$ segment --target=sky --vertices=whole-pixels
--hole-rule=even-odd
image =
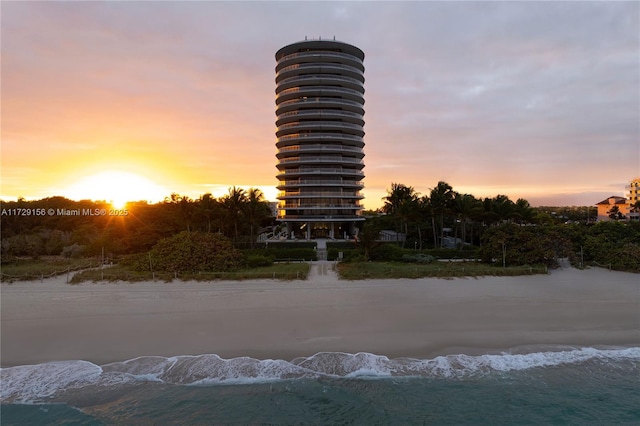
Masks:
[[[447,181],[456,191],[486,198],[501,194],[526,199],[533,205],[592,205],[611,195],[625,196],[625,185],[640,175],[640,2],[73,2],[2,2],[0,6],[1,32],[1,200],[36,199],[57,195],[73,198],[111,199],[114,193],[156,201],[174,192],[195,198],[208,192],[221,197],[231,185],[262,188],[268,199],[275,200],[275,51],[284,46],[307,38],[334,38],[357,46],[365,52],[365,209],[378,209],[391,183],[402,183],[425,195],[440,181]]]

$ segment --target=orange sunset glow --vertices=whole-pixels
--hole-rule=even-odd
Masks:
[[[232,186],[260,188],[271,202],[276,196],[274,52],[310,34],[330,34],[365,51],[365,184],[363,205],[367,209],[378,209],[392,181],[409,185],[424,194],[442,179],[459,191],[482,197],[505,194],[513,199],[526,198],[534,205],[591,205],[611,195],[624,195],[624,185],[640,171],[640,103],[638,3],[504,4],[380,3],[302,4],[225,2],[111,2],[6,2],[2,8],[2,160],[0,200],[35,199],[59,195],[74,199],[157,202],[173,192],[195,198],[205,193],[221,196]],[[283,12],[293,14],[290,25],[280,26]],[[573,19],[580,12],[585,20]]]

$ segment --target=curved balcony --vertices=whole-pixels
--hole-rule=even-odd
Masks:
[[[278,179],[281,179],[285,177],[291,176],[310,175],[308,176],[319,175],[342,176],[353,177],[357,177],[364,178],[364,172],[359,169],[330,168],[313,169],[301,168],[280,169],[279,167]]]
[[[362,115],[357,113],[341,110],[330,110],[316,109],[314,110],[291,111],[279,115],[276,122],[276,126],[279,128],[284,124],[292,122],[296,122],[302,119],[330,119],[341,120],[344,122],[349,122],[360,126],[364,126],[364,121]]]
[[[336,192],[320,191],[310,191],[312,192],[296,191],[287,190],[279,192],[278,199],[297,198],[340,198],[361,199],[365,197],[357,191],[348,192],[340,191]]]
[[[280,209],[293,209],[316,210],[322,210],[327,208],[340,210],[351,209],[357,209],[362,207],[361,205],[357,204],[341,203],[343,204],[335,204],[335,203],[319,205],[313,204],[289,203],[285,203],[283,204],[279,204],[278,207]]]
[[[276,95],[276,105],[292,99],[298,99],[332,97],[343,99],[351,100],[360,104],[364,104],[363,94],[355,90],[339,87],[315,86],[302,86],[284,90]]]
[[[361,125],[351,123],[336,121],[299,121],[297,122],[289,123],[278,126],[278,130],[284,130],[293,128],[312,127],[316,129],[320,129],[324,127],[330,128],[337,127],[343,129],[349,129],[362,130],[363,126]]]
[[[312,51],[308,52],[299,52],[288,54],[279,58],[277,61],[276,72],[279,67],[285,67],[292,63],[315,62],[338,62],[354,66],[360,69],[363,73],[365,71],[362,59],[353,55],[344,53],[329,51]]]
[[[277,156],[281,154],[289,155],[297,153],[314,152],[339,153],[345,152],[355,154],[360,158],[365,157],[362,148],[350,146],[338,145],[313,145],[298,145],[282,147],[278,151]]]
[[[334,75],[305,75],[289,77],[284,79],[279,82],[276,89],[276,93],[288,88],[307,85],[327,85],[347,87],[358,91],[364,94],[365,90],[364,91],[363,79],[359,79],[350,77]]]
[[[299,180],[282,181],[276,188],[280,190],[288,188],[317,187],[330,187],[334,186],[346,188],[362,189],[366,186],[360,181],[347,181],[340,179],[333,180],[305,179],[297,179]]]
[[[328,215],[292,215],[287,213],[279,212],[277,218],[283,220],[294,222],[307,222],[312,221],[335,222],[352,222],[363,221],[366,219],[360,216],[360,212],[359,210],[353,213],[355,214],[347,215],[334,214]]]
[[[321,164],[325,163],[334,164],[352,164],[364,166],[363,160],[357,158],[337,156],[330,156],[326,155],[324,156],[320,156],[314,157],[310,156],[300,157],[291,157],[283,158],[279,159],[278,165],[293,164]]]
[[[363,103],[350,100],[334,98],[328,98],[314,97],[316,98],[296,99],[285,101],[277,105],[276,110],[276,115],[279,116],[284,113],[297,110],[301,108],[312,108],[316,109],[325,108],[341,108],[358,114],[363,117],[364,113]]]
[[[365,133],[362,126],[357,124],[341,122],[342,121],[305,121],[299,122],[288,123],[278,127],[276,134],[277,137],[281,137],[290,134],[296,134],[300,132],[311,131],[311,132],[318,131],[320,132],[325,131],[340,131],[346,134],[354,135],[362,137]]]
[[[306,143],[313,140],[328,141],[352,141],[365,143],[362,137],[353,135],[345,134],[312,133],[301,133],[299,134],[293,134],[282,136],[277,139],[277,143],[289,141],[300,140]]]
[[[357,68],[347,65],[320,63],[310,63],[306,64],[295,64],[283,68],[276,73],[276,83],[278,84],[283,79],[299,75],[311,75],[315,74],[319,75],[326,74],[341,75],[364,80],[363,73]]]

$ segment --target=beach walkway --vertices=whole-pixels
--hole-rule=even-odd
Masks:
[[[339,278],[334,268],[335,266],[335,262],[323,260],[324,261],[316,261],[312,262],[311,267],[309,273],[308,280],[312,282],[337,282]]]

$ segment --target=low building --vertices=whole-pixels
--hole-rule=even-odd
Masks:
[[[607,221],[612,220],[610,214],[616,210],[615,207],[617,207],[617,211],[626,218],[628,213],[628,205],[626,197],[615,196],[611,196],[606,199],[596,204],[598,210],[597,219],[599,221]]]
[[[634,178],[625,188],[628,192],[627,197],[615,196],[611,196],[604,200],[596,204],[598,210],[597,221],[606,221],[613,220],[612,213],[618,215],[617,220],[640,220],[640,207],[638,204],[640,201],[640,178]]]

